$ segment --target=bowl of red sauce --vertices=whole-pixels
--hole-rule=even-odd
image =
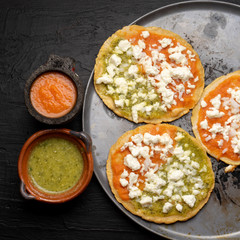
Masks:
[[[93,172],[93,161],[91,149],[92,144],[91,139],[85,132],[78,132],[67,129],[51,129],[47,130],[42,130],[35,133],[25,142],[20,153],[18,161],[18,172],[21,180],[20,191],[22,195],[25,199],[33,199],[45,202],[54,203],[61,203],[73,199],[84,191],[90,182]]]
[[[79,112],[82,106],[83,100],[83,87],[78,75],[74,71],[74,60],[68,57],[64,58],[54,55],[50,55],[47,63],[41,66],[35,71],[34,71],[26,82],[24,91],[25,101],[28,110],[31,115],[41,122],[48,124],[62,124],[71,121]]]

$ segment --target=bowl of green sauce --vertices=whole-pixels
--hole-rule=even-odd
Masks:
[[[91,149],[91,139],[85,132],[78,132],[67,129],[51,129],[49,130],[42,130],[32,135],[24,144],[20,153],[18,161],[18,170],[21,181],[20,191],[24,198],[29,199],[34,199],[46,202],[59,203],[70,200],[82,193],[88,185],[91,179],[93,172],[93,161]]]

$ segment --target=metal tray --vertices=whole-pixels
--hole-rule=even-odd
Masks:
[[[212,158],[212,163],[216,178],[216,183],[215,188],[206,206],[193,218],[185,222],[179,222],[169,225],[148,222],[130,213],[116,201],[110,189],[105,171],[106,161],[108,156],[108,152],[113,143],[125,132],[138,126],[138,125],[117,116],[105,106],[94,90],[92,73],[89,80],[85,95],[83,111],[83,130],[91,135],[93,142],[94,172],[103,188],[114,203],[129,217],[143,227],[159,235],[172,239],[240,239],[240,168],[238,168],[232,173],[224,173],[225,164]],[[191,44],[198,53],[205,69],[206,85],[221,75],[240,69],[240,7],[236,5],[228,3],[213,1],[189,1],[166,6],[151,12],[143,16],[132,23],[145,26],[158,26],[173,31],[181,36]],[[181,127],[193,135],[192,128],[190,120],[191,116],[191,111],[188,114],[171,123]]]

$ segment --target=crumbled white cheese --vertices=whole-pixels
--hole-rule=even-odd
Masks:
[[[116,107],[120,107],[123,108],[124,107],[124,103],[125,103],[124,99],[120,99],[118,100],[114,100],[114,104],[115,102]]]
[[[140,169],[141,166],[140,165],[139,160],[138,162],[137,158],[134,157],[130,154],[128,154],[124,159],[124,165],[128,167],[132,170],[135,171],[139,169]]]
[[[193,208],[195,204],[196,200],[196,197],[193,195],[183,195],[182,197],[184,201],[189,207]]]
[[[143,38],[146,38],[150,36],[150,33],[147,31],[142,31],[142,34]]]
[[[198,82],[199,81],[199,77],[197,76],[194,80],[194,82]]]
[[[134,122],[137,123],[138,123],[138,111],[143,111],[145,106],[146,106],[146,102],[142,102],[138,104],[132,106],[132,117]]]
[[[152,50],[151,53],[153,63],[156,64],[157,59],[158,61],[159,55],[159,51],[157,50]],[[164,56],[165,58],[165,55]]]
[[[131,65],[128,70],[128,73],[131,75],[136,75],[134,74],[138,73],[139,69],[138,69],[137,65]]]
[[[144,146],[140,148],[140,154],[139,155],[146,159],[147,159],[151,156],[149,156],[149,152],[150,148],[148,146]]]
[[[118,66],[121,64],[122,60],[120,57],[115,54],[114,54],[110,57],[109,62],[109,64],[112,64],[117,67]]]
[[[205,120],[204,120],[200,122],[200,126],[202,129],[207,130],[208,128],[208,122],[206,118]]]
[[[131,139],[134,143],[141,146],[141,144],[143,140],[143,135],[141,134],[137,134],[133,136],[132,135]]]
[[[240,154],[240,131],[238,131],[236,135],[236,136],[233,137],[231,141],[231,145],[233,149],[233,152],[239,154]]]
[[[201,102],[201,107],[204,108],[208,105],[207,104],[203,99]]]
[[[141,147],[139,146],[135,146],[135,145],[131,147],[129,147],[129,149],[133,157],[138,157],[140,155],[140,151]]]
[[[217,141],[219,148],[221,148],[222,147],[224,142],[223,139],[219,139],[221,140]]]
[[[136,82],[138,83],[145,84],[147,80],[146,79],[142,77],[138,77],[137,79],[136,77]]]
[[[206,137],[205,140],[207,142],[211,140],[212,138],[210,135]]]
[[[152,198],[148,196],[142,196],[140,201],[139,201],[142,206],[145,207],[149,207],[152,203]]]
[[[163,195],[159,195],[157,196],[153,196],[152,200],[153,198],[153,202],[155,202],[159,200],[161,200],[165,198]]]
[[[172,42],[172,40],[168,38],[164,38],[160,40],[157,41],[161,44],[162,48],[165,48],[169,46]]]
[[[177,211],[182,212],[183,206],[182,205],[178,203],[176,206]]]
[[[120,183],[122,187],[126,187],[128,185],[128,181],[126,179],[122,178],[120,178]]]
[[[196,60],[195,59],[195,54],[194,54],[189,50],[187,50],[187,53],[189,57],[191,60],[192,61]]]
[[[109,64],[111,65],[108,65],[106,69],[107,69],[108,74],[112,77],[114,77],[116,69],[116,66],[112,65],[114,64]]]
[[[102,84],[100,83],[109,84],[113,83],[113,77],[112,79],[109,75],[105,74],[104,75],[96,80],[96,84]]]
[[[201,192],[198,190],[194,189],[192,193],[194,194],[192,195],[197,195]]]
[[[197,87],[189,82],[187,82],[188,88],[195,89],[193,88]]]
[[[142,48],[141,48],[137,45],[133,46],[132,47],[132,53],[135,59],[139,59],[141,57],[142,53]]]
[[[173,185],[171,185],[169,184],[167,188],[163,191],[163,194],[168,197],[172,197],[173,191]]]
[[[161,187],[165,186],[168,183],[165,180],[160,177],[159,177],[157,173],[156,172],[155,174],[153,169],[150,169],[145,175],[146,179],[145,186],[144,190],[149,192],[154,193],[161,194],[162,190]]]
[[[221,105],[221,95],[219,94],[214,98],[210,100],[210,101],[215,109],[219,110],[219,109]]]
[[[220,123],[215,123],[211,126],[213,127],[208,131],[211,133],[212,133],[212,138],[214,139],[218,133],[222,133],[223,132],[223,128]]]
[[[116,85],[117,89],[117,91],[115,92],[120,93],[126,95],[128,91],[128,84],[126,79],[122,77],[118,77],[114,79],[114,84]]]
[[[124,52],[125,52],[131,47],[131,43],[127,40],[121,40],[118,45],[120,49]]]
[[[186,66],[182,66],[184,67],[179,67],[173,68],[171,69],[172,75],[173,78],[176,79],[182,80],[184,82],[188,81],[189,79],[193,78],[193,75],[189,68]]]
[[[138,178],[138,174],[136,174],[132,172],[129,174],[129,187],[132,187],[136,182],[137,184]]]
[[[173,206],[174,205],[169,202],[166,202],[163,207],[163,213],[168,213],[172,208]]]
[[[144,136],[143,141],[146,145],[150,145],[151,143],[155,144],[159,143],[160,139],[160,135],[152,135],[149,133],[145,133]]]
[[[129,187],[129,196],[131,199],[139,197],[142,195],[142,191],[137,187],[135,186],[131,186],[133,187]]]
[[[186,65],[188,62],[186,57],[185,54],[183,54],[179,52],[176,52],[174,53],[170,55],[169,54],[169,59],[171,59],[171,60],[176,62],[176,64]]]
[[[195,161],[192,161],[191,164],[192,167],[196,169],[199,169],[200,167],[199,163]]]
[[[158,96],[154,91],[153,89],[152,91],[148,92],[147,98],[152,101],[158,97]]]
[[[183,178],[184,177],[184,173],[180,170],[172,169],[168,172],[168,180],[171,181],[177,181]]]
[[[183,84],[178,84],[180,85],[176,85],[176,89],[179,93],[179,99],[181,99],[183,94],[184,94],[185,90],[185,88]]]
[[[169,54],[172,54],[177,52],[181,53],[182,51],[186,50],[186,47],[183,46],[178,43],[178,46],[177,46],[173,48],[169,48],[168,50]]]
[[[155,66],[151,65],[144,65],[144,67],[146,74],[155,76],[156,75],[159,73],[159,69]]]
[[[146,45],[144,41],[140,39],[139,41],[138,39],[138,45],[141,49],[145,49],[146,47]]]
[[[182,133],[181,132],[177,132],[177,134],[175,138],[176,141],[179,141],[184,137]]]
[[[222,152],[223,154],[227,152],[228,150],[228,148],[225,148]]]
[[[217,109],[213,109],[211,110],[207,110],[206,112],[206,116],[211,119],[214,118],[220,118],[226,114],[223,112],[221,112]]]
[[[235,90],[231,88],[230,87],[227,91],[230,95],[231,93],[232,98],[236,100],[238,104],[239,103],[240,105],[240,89],[237,89]]]
[[[127,175],[129,175],[127,170],[125,168],[121,175],[121,178],[125,178],[129,176]]]

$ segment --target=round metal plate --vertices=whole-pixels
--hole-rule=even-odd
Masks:
[[[225,164],[212,158],[212,163],[216,178],[216,185],[208,203],[195,217],[185,222],[179,222],[169,225],[148,222],[130,213],[118,203],[114,197],[108,184],[105,168],[109,149],[124,132],[136,128],[138,125],[117,116],[105,106],[94,90],[92,73],[90,77],[85,96],[83,111],[83,130],[90,134],[93,142],[94,172],[103,188],[111,199],[123,212],[140,225],[149,230],[159,235],[172,239],[240,239],[240,168],[238,168],[232,173],[224,173]],[[198,53],[205,69],[205,85],[207,85],[216,78],[220,76],[240,69],[240,46],[239,42],[240,34],[240,7],[236,5],[214,1],[191,1],[170,5],[153,11],[136,20],[133,24],[148,26],[158,26],[172,31],[178,34],[188,41]],[[191,111],[188,114],[171,123],[181,127],[193,135],[191,123]]]

